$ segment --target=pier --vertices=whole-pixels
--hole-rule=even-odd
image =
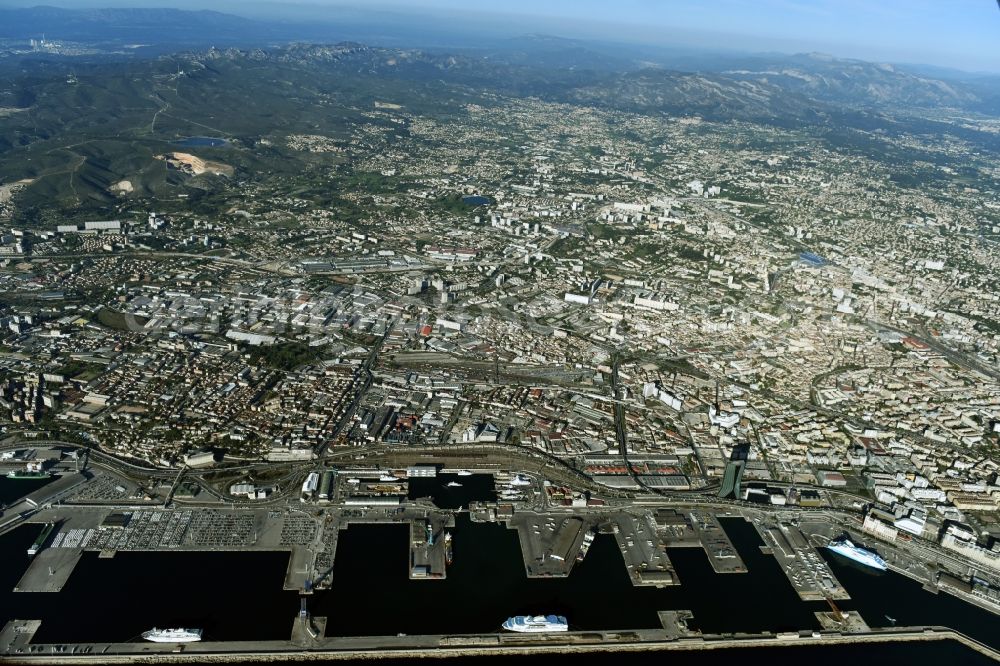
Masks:
[[[637,517],[624,512],[613,515],[613,521],[610,526],[623,557],[633,585],[661,587],[680,583],[675,571],[667,555],[666,546],[657,532],[655,523],[647,516]]]
[[[314,575],[314,569],[316,554],[314,550],[305,546],[294,546],[290,552],[283,590],[296,590],[302,593],[311,592],[311,586]]]
[[[83,548],[46,548],[32,558],[26,571],[13,590],[17,592],[58,592],[64,587],[73,571],[83,554]]]
[[[838,580],[829,566],[798,527],[782,521],[767,521],[759,519],[752,521],[764,544],[763,549],[775,557],[792,586],[803,601],[830,600],[847,600],[851,597]]]
[[[704,549],[714,570],[718,573],[746,573],[747,569],[738,552],[719,522],[717,515],[709,510],[692,510],[689,514],[691,518],[693,528],[699,541]]]
[[[699,634],[683,630],[682,626],[660,629],[576,632],[552,634],[487,634],[349,637],[328,638],[311,634],[326,622],[320,617],[313,626],[300,616],[293,621],[293,636],[286,641],[242,641],[178,644],[138,643],[37,644],[30,641],[40,625],[38,621],[12,620],[0,632],[0,645],[6,646],[6,663],[25,664],[96,664],[135,663],[138,658],[145,663],[180,663],[230,661],[389,658],[440,656],[469,656],[682,650],[686,651],[812,645],[836,645],[953,640],[991,659],[1000,660],[1000,652],[947,627],[909,627],[851,632],[833,630],[748,634]],[[661,614],[664,624],[687,621],[682,612]]]
[[[181,645],[126,642],[57,645],[31,642],[41,623],[30,618],[9,622],[0,635],[0,652],[7,661],[104,663],[142,658],[154,661],[238,659],[346,658],[440,654],[462,655],[603,650],[708,649],[785,644],[958,639],[956,633],[940,627],[871,628],[856,611],[841,612],[832,602],[850,598],[818,550],[835,533],[851,529],[845,518],[827,520],[827,513],[785,512],[770,515],[751,506],[726,507],[690,502],[650,502],[626,507],[616,502],[571,508],[528,488],[523,500],[469,503],[470,509],[441,509],[427,499],[373,496],[362,503],[329,505],[320,503],[220,504],[129,505],[65,499],[54,505],[40,505],[28,520],[58,524],[46,546],[28,565],[16,588],[20,591],[41,592],[62,590],[85,551],[111,557],[120,551],[172,552],[181,551],[280,551],[288,554],[282,586],[305,599],[300,614],[285,621],[291,625],[287,640],[204,642]],[[474,522],[499,522],[516,531],[519,552],[527,578],[569,578],[593,535],[600,534],[602,557],[607,557],[610,538],[614,540],[632,585],[661,587],[682,584],[669,555],[671,548],[702,548],[715,574],[747,573],[747,566],[719,519],[729,517],[749,521],[802,601],[830,600],[832,607],[789,626],[819,627],[795,632],[747,634],[703,634],[694,629],[699,619],[686,610],[659,610],[659,626],[615,631],[596,630],[547,635],[491,633],[326,637],[326,618],[309,614],[312,590],[330,588],[341,531],[363,523],[405,526],[405,546],[395,539],[389,567],[400,574],[404,565],[415,586],[430,593],[448,574],[450,546],[446,537],[459,513],[467,513]],[[100,474],[75,486],[90,493],[103,492]],[[894,569],[907,563],[892,550],[886,555]],[[473,632],[496,625],[486,622],[471,625]],[[582,626],[602,626],[592,619],[580,621]],[[459,558],[466,551],[459,532]],[[425,631],[440,631],[440,622]]]
[[[527,576],[531,578],[564,577],[569,575],[580,551],[585,534],[594,523],[576,516],[550,515],[526,511],[517,513],[507,521],[508,527],[517,530],[519,542]]]
[[[428,578],[435,579],[442,579],[446,577],[447,551],[450,546],[446,537],[446,528],[454,526],[454,518],[451,514],[429,513],[425,520],[415,519],[409,522],[410,565],[409,576],[412,579]]]

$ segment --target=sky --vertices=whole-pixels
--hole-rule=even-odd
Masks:
[[[417,7],[467,12],[472,5],[486,11],[532,17],[550,22],[567,21],[566,30],[580,36],[630,37],[646,43],[683,41],[686,33],[705,46],[799,52],[820,51],[844,57],[942,65],[968,70],[1000,71],[1000,11],[995,0],[508,0],[498,1],[452,0],[388,1],[379,4],[411,9]],[[339,4],[331,0],[309,0],[322,4]]]
[[[1000,72],[1000,11],[996,0],[0,0],[0,6],[47,4],[62,6],[173,6],[188,9],[211,9],[258,17],[336,21],[338,13],[347,9],[419,14],[459,28],[489,28],[496,34],[542,33],[568,37],[634,41],[652,45],[753,51],[822,52],[837,56],[898,63],[931,64],[972,71]]]

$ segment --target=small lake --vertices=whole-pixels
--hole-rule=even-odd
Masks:
[[[488,205],[492,203],[492,199],[488,197],[479,195],[468,195],[462,197],[462,201],[467,205],[473,207]]]
[[[222,138],[206,137],[188,137],[186,138],[173,141],[172,144],[184,147],[220,147],[228,145],[228,140]]]

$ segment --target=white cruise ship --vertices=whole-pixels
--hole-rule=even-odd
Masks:
[[[880,570],[886,570],[888,566],[884,559],[874,552],[865,548],[855,545],[851,539],[846,535],[830,542],[827,546],[828,549],[845,557],[861,564]]]
[[[502,626],[505,630],[526,633],[537,633],[560,632],[568,631],[568,624],[566,618],[562,616],[550,615],[546,616],[515,616],[507,619]]]
[[[202,629],[177,628],[169,629],[162,629],[154,628],[142,633],[142,638],[148,641],[164,643],[183,643],[200,641],[202,637]]]

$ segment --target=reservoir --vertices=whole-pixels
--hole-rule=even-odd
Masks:
[[[492,199],[488,197],[479,195],[468,195],[462,197],[462,202],[471,207],[476,207],[484,205],[488,205],[492,203]]]

